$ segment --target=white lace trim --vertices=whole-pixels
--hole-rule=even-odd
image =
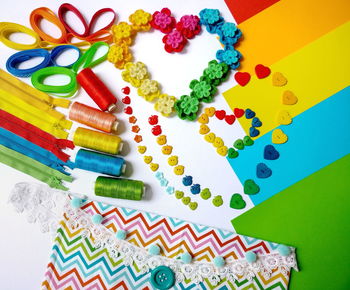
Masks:
[[[217,267],[212,263],[206,262],[194,261],[189,264],[185,264],[180,260],[166,257],[159,255],[150,255],[147,250],[136,246],[124,240],[117,239],[114,232],[108,229],[101,224],[95,225],[91,219],[91,215],[80,209],[75,209],[71,207],[69,198],[63,191],[53,190],[43,185],[34,185],[26,183],[19,183],[15,187],[10,196],[9,200],[15,207],[18,212],[28,211],[28,221],[31,222],[39,221],[42,231],[57,230],[58,223],[62,217],[63,212],[67,214],[68,219],[67,224],[72,230],[82,229],[81,235],[84,237],[91,237],[95,248],[106,248],[109,252],[112,258],[123,258],[123,264],[127,266],[135,263],[142,273],[146,273],[155,268],[162,265],[167,266],[173,270],[176,276],[176,281],[180,283],[189,278],[193,283],[198,284],[207,278],[212,285],[217,285],[223,278],[233,282],[243,277],[251,281],[259,272],[266,279],[270,278],[273,270],[278,268],[286,276],[291,268],[298,270],[296,261],[294,248],[290,248],[292,253],[288,256],[282,256],[277,253],[265,255],[257,255],[257,260],[253,263],[249,263],[244,259],[227,261],[224,267]]]

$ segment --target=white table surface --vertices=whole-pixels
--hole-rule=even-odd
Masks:
[[[193,222],[209,225],[233,231],[230,223],[231,219],[252,207],[251,201],[247,200],[247,207],[240,212],[229,208],[230,197],[234,192],[242,193],[242,187],[226,159],[217,155],[213,147],[206,143],[198,132],[198,123],[184,122],[175,117],[171,119],[160,118],[161,125],[180,160],[187,170],[202,187],[209,187],[213,193],[222,195],[226,205],[217,208],[197,197],[190,198],[199,202],[197,211],[192,211],[164,192],[138,153],[125,114],[117,114],[125,130],[119,135],[128,143],[129,151],[125,158],[132,167],[132,174],[129,178],[143,180],[149,187],[146,200],[138,202],[108,199],[107,202],[121,206],[139,209],[180,218]],[[0,263],[1,290],[16,289],[21,290],[39,289],[48,260],[52,241],[50,234],[42,234],[37,226],[28,223],[23,215],[15,213],[11,205],[7,203],[9,193],[15,184],[22,181],[39,182],[32,178],[0,163],[1,192],[0,197],[0,225],[2,232],[0,243],[1,254]],[[164,51],[161,32],[157,32],[139,34],[132,49],[136,60],[142,61],[146,64],[154,79],[160,82],[164,92],[178,97],[189,92],[188,85],[191,80],[199,77],[209,61],[215,58],[215,51],[221,48],[216,38],[205,31],[190,42],[186,49],[186,53],[171,55]],[[177,18],[187,14],[198,14],[202,8],[218,8],[227,21],[234,21],[223,0],[189,0],[166,1],[156,0],[146,1],[136,0],[132,1],[108,0],[88,1],[69,1],[88,17],[100,8],[109,7],[114,8],[120,21],[127,21],[128,15],[141,8],[151,13],[164,7],[169,7]],[[133,88],[131,94],[133,109],[149,152],[158,160],[168,180],[179,188],[183,188],[180,178],[174,175],[166,164],[166,156],[161,154],[147,122],[149,112],[153,112],[152,105],[138,96]],[[0,12],[0,21],[13,22],[29,26],[29,14],[35,8],[45,6],[57,12],[59,5],[66,1],[20,0],[3,0]],[[111,63],[106,62],[93,69],[108,85],[117,96],[121,97],[120,89],[127,84],[121,79],[120,71],[114,68]],[[93,184],[98,174],[77,170],[72,173],[75,181],[69,186],[72,192],[84,193],[93,196]],[[213,131],[223,138],[226,144],[230,144],[245,133],[237,122],[231,127],[214,119],[209,123]],[[230,111],[221,93],[236,84],[231,74],[230,79],[219,88],[220,93],[215,97],[214,107]],[[16,52],[0,43],[0,67],[4,70],[7,57]],[[95,105],[84,91],[81,89],[75,100],[91,105]],[[44,24],[44,28],[52,26]],[[30,79],[22,79],[29,83]],[[15,36],[18,40],[21,36]],[[67,114],[67,110],[61,111]]]

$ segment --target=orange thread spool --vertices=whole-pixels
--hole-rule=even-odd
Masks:
[[[69,118],[72,120],[96,129],[109,133],[113,132],[117,132],[118,122],[116,116],[112,114],[107,112],[103,112],[99,110],[78,102],[72,104],[69,114]]]

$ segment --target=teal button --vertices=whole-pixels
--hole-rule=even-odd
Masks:
[[[155,289],[165,290],[170,288],[174,285],[175,281],[175,275],[173,271],[168,267],[164,266],[159,266],[152,271],[150,281],[153,287],[157,288]]]

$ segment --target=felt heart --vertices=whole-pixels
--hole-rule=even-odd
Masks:
[[[234,209],[241,209],[245,208],[246,204],[246,202],[245,202],[240,194],[236,193],[237,194],[233,194],[230,201],[230,207]]]
[[[249,132],[250,136],[253,137],[257,137],[260,133],[260,131],[254,127],[250,127]]]
[[[251,119],[251,118],[255,117],[256,113],[255,115],[255,112],[250,109],[246,109],[245,112],[245,116],[247,119]]]
[[[232,158],[230,159],[237,158],[239,156],[239,152],[237,151],[233,148],[229,148],[228,151],[228,158]]]
[[[282,103],[285,105],[293,105],[297,103],[298,102],[298,98],[296,96],[292,91],[286,90],[283,94],[282,99]]]
[[[245,136],[243,139],[243,142],[245,146],[251,146],[255,143],[254,142],[249,136]]]
[[[204,124],[203,123],[200,127],[199,133],[202,135],[204,135],[210,132],[210,128],[206,125]]]
[[[202,113],[198,119],[198,122],[202,124],[207,124],[209,121],[208,115],[204,113],[203,114]]]
[[[205,114],[209,115],[207,116],[210,117],[214,116],[214,115],[216,111],[217,110],[213,107],[207,107],[209,108],[205,108]]]
[[[258,117],[254,117],[252,121],[252,126],[255,127],[261,127],[262,125],[262,123]]]
[[[208,142],[211,143],[213,143],[216,137],[217,136],[213,133],[208,133],[210,134],[205,135],[204,139]]]
[[[244,86],[249,83],[250,79],[251,79],[251,75],[247,72],[237,72],[234,76],[234,77],[236,81],[239,85]]]
[[[244,143],[242,139],[237,139],[234,143],[233,145],[236,149],[241,150],[245,149],[244,148]]]
[[[260,187],[256,184],[254,180],[249,179],[244,182],[244,193],[248,195],[254,195],[260,192]]]
[[[278,114],[277,119],[278,123],[282,125],[288,125],[292,123],[292,118],[288,111],[284,110],[281,110]]]
[[[223,110],[219,110],[215,112],[215,116],[220,120],[223,120],[225,118],[226,114],[227,113]]]
[[[272,171],[267,165],[263,163],[259,163],[258,165],[257,163],[256,174],[258,178],[267,178],[271,176],[272,175]]]
[[[275,129],[272,133],[272,142],[275,144],[282,144],[287,142],[288,140],[288,136],[280,129]]]
[[[226,115],[225,117],[225,121],[230,125],[231,125],[235,122],[236,118],[234,115]]]
[[[260,79],[265,78],[270,75],[271,71],[270,68],[267,67],[261,64],[258,64],[255,68],[255,72],[258,78]]]
[[[280,155],[278,151],[277,151],[273,145],[266,145],[264,149],[264,158],[267,160],[274,160],[278,159]]]
[[[243,109],[235,108],[234,111],[233,111],[236,118],[240,118],[244,115],[245,111]]]
[[[218,148],[217,149],[217,153],[222,156],[226,156],[228,151],[228,150],[227,146],[222,146]]]
[[[280,87],[286,85],[288,81],[287,80],[283,74],[279,72],[275,72],[272,76],[272,83],[275,87],[276,86]]]

